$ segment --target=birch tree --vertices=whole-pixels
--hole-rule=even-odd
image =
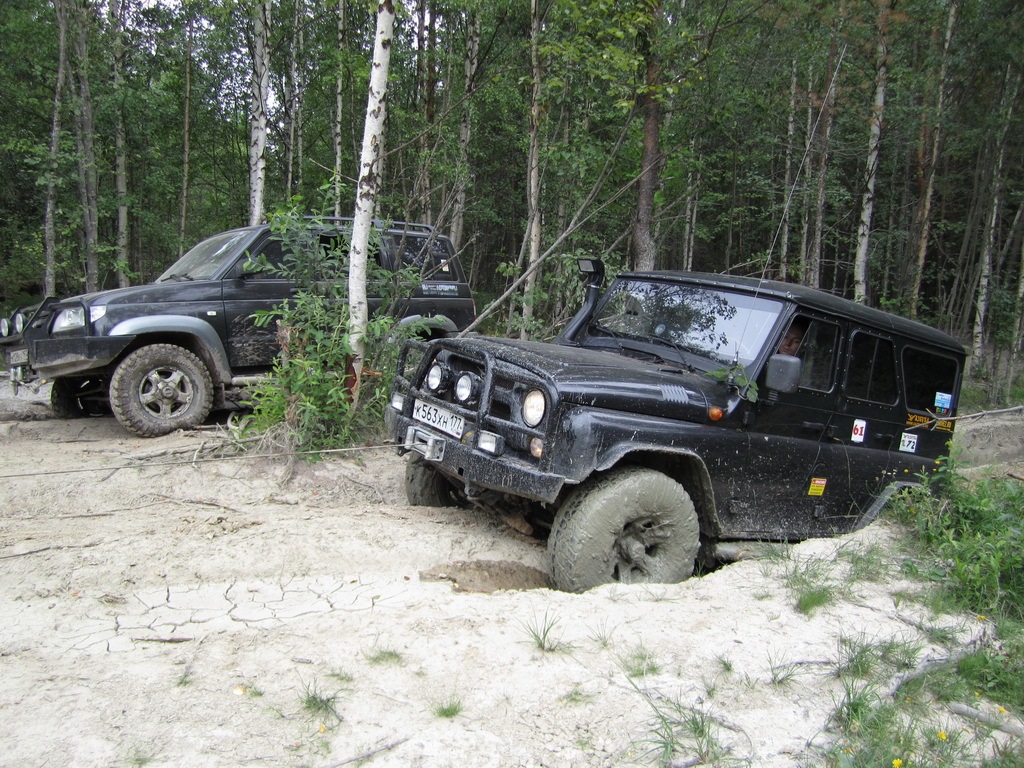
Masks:
[[[876,22],[877,34],[875,89],[869,122],[869,138],[856,251],[854,262],[854,301],[866,304],[868,288],[868,262],[879,162],[879,155],[888,76],[888,33],[890,9],[888,0],[881,0]]]
[[[528,258],[527,278],[524,290],[524,302],[520,338],[527,339],[533,316],[534,293],[539,275],[541,229],[540,194],[541,190],[540,165],[541,82],[543,74],[539,48],[540,43],[541,21],[539,0],[531,0],[531,39],[530,46],[532,82],[531,86],[529,144],[527,163],[527,197],[528,219],[527,226]]]
[[[73,2],[76,31],[75,38],[74,95],[79,174],[79,186],[85,259],[85,292],[93,292],[99,289],[98,222],[99,213],[98,198],[98,175],[95,145],[95,128],[89,70],[89,37],[93,19],[88,3]]]
[[[68,0],[55,0],[58,43],[58,58],[52,106],[51,130],[46,187],[47,191],[44,218],[44,290],[46,297],[56,294],[55,279],[56,223],[58,178],[57,178],[62,126],[61,115],[67,68]]]
[[[107,16],[111,43],[109,49],[111,74],[115,107],[114,123],[115,163],[114,171],[116,195],[115,266],[119,287],[125,288],[129,285],[128,271],[129,267],[128,239],[129,235],[128,186],[128,163],[126,141],[126,126],[124,116],[124,21],[127,9],[127,0],[109,0]]]
[[[268,132],[268,107],[270,91],[270,52],[271,0],[257,0],[250,5],[252,27],[250,44],[251,64],[250,96],[249,185],[249,225],[259,224],[264,217],[266,174],[266,152]]]
[[[376,201],[380,185],[380,164],[383,153],[388,78],[395,14],[393,0],[381,0],[377,10],[377,22],[359,167],[349,264],[349,337],[353,352],[352,371],[353,379],[352,384],[353,402],[358,398],[365,351],[365,337],[368,324],[368,310],[366,285],[369,241]]]

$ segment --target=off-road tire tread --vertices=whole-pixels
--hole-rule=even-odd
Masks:
[[[417,454],[413,453],[407,458],[405,473],[405,483],[407,500],[412,506],[439,507],[451,507],[458,506],[451,484],[443,475]]]

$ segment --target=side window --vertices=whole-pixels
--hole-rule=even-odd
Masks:
[[[272,237],[262,242],[257,251],[241,261],[243,273],[247,275],[250,280],[282,279],[284,276],[282,272],[284,258],[282,240],[278,237]]]
[[[803,360],[800,387],[825,392],[832,391],[836,378],[836,362],[839,343],[839,329],[836,325],[818,320],[810,320],[802,342],[796,355]]]
[[[951,414],[956,404],[952,400],[959,371],[957,361],[945,356],[911,347],[906,347],[902,353],[903,375],[907,410],[943,416]]]
[[[867,333],[856,332],[852,339],[846,387],[847,397],[889,405],[896,404],[898,397],[895,354],[893,342]]]

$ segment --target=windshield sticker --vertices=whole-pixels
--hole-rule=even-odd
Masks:
[[[866,420],[856,419],[853,424],[851,439],[852,443],[863,443],[865,439],[867,424]]]
[[[949,432],[953,432],[953,423],[951,420],[939,419],[938,420],[922,414],[908,414],[906,420],[906,426],[911,428],[915,427],[924,426],[933,429]]]
[[[951,412],[952,406],[952,394],[937,392],[935,396],[935,411],[937,415],[945,415]]]
[[[901,436],[899,448],[900,452],[916,453],[918,440],[918,435],[910,433],[904,432]]]
[[[820,497],[824,495],[827,483],[827,478],[812,478],[810,484],[807,495],[809,496]]]

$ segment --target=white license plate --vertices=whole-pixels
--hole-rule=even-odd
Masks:
[[[418,421],[429,425],[456,438],[461,438],[464,432],[465,422],[462,417],[447,410],[416,399],[413,410],[413,418]]]
[[[14,366],[25,364],[28,362],[28,353],[27,349],[17,349],[9,352],[9,365]]]

